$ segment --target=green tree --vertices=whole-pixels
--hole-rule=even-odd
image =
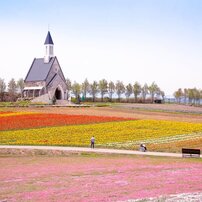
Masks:
[[[143,102],[145,103],[147,94],[148,94],[148,85],[145,83],[141,90]]]
[[[129,98],[133,92],[133,88],[131,84],[130,83],[126,86],[126,90],[125,94],[128,101],[129,101]]]
[[[0,101],[3,101],[4,97],[4,95],[6,88],[6,84],[3,78],[2,80],[0,77]]]
[[[8,86],[8,92],[11,99],[13,102],[15,99],[15,98],[17,90],[17,85],[14,79],[13,78],[9,81]]]
[[[67,92],[67,99],[69,99],[70,93],[72,89],[72,84],[70,79],[68,78],[66,78]]]
[[[115,87],[117,95],[118,95],[118,99],[120,103],[121,94],[122,95],[125,91],[125,87],[123,83],[123,82],[118,80],[116,83]]]
[[[142,88],[141,90],[141,86],[138,82],[134,82],[136,83],[133,85],[133,92],[135,99],[136,104],[137,103],[137,99],[138,95],[140,95]]]
[[[72,86],[72,92],[75,96],[76,100],[76,103],[79,104],[80,103],[80,99],[81,87],[79,83],[75,82],[74,83]]]
[[[200,101],[202,100],[202,90],[200,90]],[[202,102],[200,102],[200,103],[201,103]]]
[[[90,87],[90,85],[87,79],[87,77],[82,84],[82,93],[85,100],[86,98],[86,96],[89,91]]]
[[[154,97],[156,93],[160,90],[158,86],[154,81],[148,88],[151,98],[151,103],[155,102],[154,101]]]
[[[23,96],[24,82],[24,80],[22,78],[18,80],[17,83],[17,87],[20,91],[21,95],[21,99]]]
[[[199,89],[194,88],[193,90],[194,94],[194,103],[195,105],[199,105],[200,101],[200,93]]]
[[[181,99],[183,95],[182,89],[180,87],[175,93],[174,91],[174,96],[179,104],[181,103]]]
[[[104,95],[108,92],[108,82],[104,79],[103,79],[99,81],[99,89],[101,96],[101,100],[103,103],[103,99]]]
[[[160,94],[163,100],[164,102],[165,100],[165,92],[161,90],[160,89]]]
[[[184,96],[184,103],[186,104],[187,103],[188,93],[188,89],[185,88],[183,92]]]
[[[99,86],[97,82],[95,81],[94,80],[92,84],[90,84],[90,91],[89,91],[93,98],[93,102],[95,102],[96,96],[99,91]]]
[[[112,101],[112,98],[115,91],[115,86],[114,82],[110,81],[108,85],[109,96],[111,101]]]
[[[178,90],[174,92],[174,95],[178,103],[181,103],[181,99],[184,98],[184,103],[187,104],[187,97],[188,99],[188,103],[192,105],[200,105],[202,97],[202,91],[200,89],[194,88],[187,88],[189,89],[185,88],[182,92],[182,90],[180,87]]]
[[[193,89],[188,88],[190,89],[188,89],[188,94],[189,104],[192,104],[194,98],[194,94]]]

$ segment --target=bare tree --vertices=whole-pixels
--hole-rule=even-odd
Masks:
[[[14,79],[13,78],[9,81],[8,86],[8,90],[9,96],[10,96],[12,101],[14,101],[16,95],[17,89],[17,85]]]
[[[129,98],[133,92],[133,88],[131,84],[130,83],[126,86],[126,90],[125,94],[128,101],[129,101]]]
[[[115,91],[115,85],[111,80],[108,85],[109,95],[111,101],[112,101],[112,97]]]
[[[137,98],[138,96],[141,92],[141,86],[138,82],[134,82],[136,83],[133,85],[133,93],[135,98],[135,102],[137,102]]]
[[[123,82],[118,80],[118,82],[117,80],[115,87],[116,85],[115,89],[116,87],[116,92],[118,96],[118,100],[120,101],[121,93],[122,95],[125,91],[125,87],[123,83]]]
[[[2,80],[0,77],[0,101],[3,101],[4,97],[4,95],[6,88],[6,84],[3,78]]]
[[[95,80],[91,85],[90,83],[90,94],[91,94],[93,98],[93,103],[95,100],[96,96],[99,91],[98,84]]]
[[[103,99],[104,95],[108,92],[108,82],[104,79],[103,79],[99,81],[99,88],[101,96],[101,100],[103,103]]]
[[[82,84],[82,88],[81,86],[82,90],[82,91],[84,99],[86,99],[86,95],[89,91],[90,87],[90,85],[87,79],[87,77],[83,83]]]
[[[20,91],[21,95],[21,99],[23,96],[24,82],[24,80],[22,78],[18,80],[17,83],[17,87]]]

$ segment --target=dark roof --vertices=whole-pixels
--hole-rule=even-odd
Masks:
[[[25,82],[30,81],[42,81],[46,80],[48,74],[52,66],[55,59],[55,57],[52,57],[49,62],[50,63],[44,63],[44,58],[37,58],[37,59],[35,58],[26,77],[25,80]]]
[[[49,31],[48,32],[44,45],[45,44],[50,44],[54,45],[52,38]]]

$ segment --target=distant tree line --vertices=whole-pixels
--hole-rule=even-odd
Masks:
[[[193,88],[186,88],[182,90],[180,87],[178,90],[174,92],[174,96],[177,102],[177,103],[181,104],[200,105],[201,103],[202,95],[202,91],[201,89]]]
[[[125,85],[124,84],[123,82],[118,80],[114,83],[113,81],[109,81],[109,82],[105,79],[104,79],[97,81],[93,81],[91,84],[86,78],[83,83],[80,84],[77,82],[75,80],[73,84],[70,79],[66,78],[66,82],[69,94],[71,91],[75,97],[76,98],[80,98],[78,97],[82,96],[82,100],[95,102],[96,101],[101,101],[101,102],[105,101],[114,102],[112,101],[123,102],[133,102],[137,103],[139,102],[144,103],[149,102],[153,103],[155,99],[155,97],[161,97],[161,99],[164,99],[165,95],[164,91],[162,91],[158,85],[154,82],[150,85],[149,86],[146,82],[143,86],[138,82],[132,83],[134,84],[129,83]],[[67,95],[70,96],[70,94]]]
[[[130,83],[126,85],[121,81],[117,80],[114,84],[113,80],[109,82],[105,79],[97,81],[93,81],[91,84],[86,78],[83,83],[79,84],[75,80],[73,84],[70,79],[67,78],[66,80],[68,95],[69,97],[71,92],[76,98],[81,98],[86,101],[99,101],[104,102],[102,101],[114,102],[112,101],[121,102],[127,102],[144,103],[149,102],[153,103],[155,96],[162,97],[160,98],[164,99],[165,94],[154,81],[150,86],[146,83],[142,86],[138,81],[133,84]],[[23,98],[24,81],[22,78],[16,81],[12,78],[7,85],[4,79],[0,78],[0,101],[16,101],[19,97]]]
[[[12,78],[8,83],[7,85],[4,80],[5,79],[0,78],[0,101],[16,101],[18,97],[22,97],[24,95],[22,95],[24,87],[24,80],[22,78],[17,81],[14,81],[16,80]]]

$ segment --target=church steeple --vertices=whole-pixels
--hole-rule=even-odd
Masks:
[[[52,56],[53,58],[54,56],[53,48],[54,44],[50,33],[49,30],[44,43],[45,47],[45,52],[44,63],[49,63],[49,62]]]
[[[44,44],[47,45],[45,44],[50,44],[54,45],[52,38],[49,31],[48,32],[48,33]]]

